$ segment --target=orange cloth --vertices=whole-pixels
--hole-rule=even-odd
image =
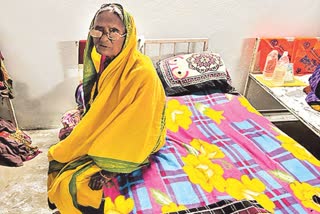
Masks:
[[[320,43],[317,38],[313,37],[314,38],[297,38],[294,40],[293,49],[292,61],[290,61],[294,63],[294,75],[301,75],[313,73],[316,68],[320,63]]]
[[[284,51],[288,51],[289,60],[290,58],[291,60],[293,43],[286,38],[261,38],[258,49],[260,56],[259,61],[259,65],[260,71],[263,71],[265,64],[266,59],[268,54],[273,50],[277,50],[280,56],[281,55],[282,55]]]

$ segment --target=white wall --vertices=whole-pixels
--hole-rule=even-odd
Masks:
[[[14,82],[16,97],[13,101],[20,127],[25,128],[37,128],[60,127],[60,116],[67,110],[74,107],[74,90],[78,81],[75,41],[86,38],[88,27],[95,12],[99,6],[108,1],[94,0],[30,0],[26,1],[16,0],[0,0],[0,47],[4,55],[7,68]],[[221,54],[231,73],[234,86],[242,92],[246,76],[247,62],[246,52],[250,51],[244,42],[245,38],[265,36],[320,36],[319,14],[320,0],[263,0],[204,0],[200,1],[192,0],[129,0],[127,1],[114,1],[121,3],[135,18],[139,34],[149,38],[210,37],[209,48]]]

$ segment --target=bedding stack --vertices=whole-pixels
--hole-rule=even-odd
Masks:
[[[23,162],[32,159],[42,152],[36,147],[31,145],[32,141],[30,137],[24,132],[16,128],[12,122],[4,119],[0,118],[0,165],[17,167],[23,165]]]
[[[175,96],[191,94],[197,92],[211,91],[215,89],[215,92],[229,93],[236,92],[232,85],[230,76],[220,55],[216,53],[207,52],[205,53],[198,53],[186,54],[175,56],[161,60],[157,64],[156,68],[165,90],[167,96]]]

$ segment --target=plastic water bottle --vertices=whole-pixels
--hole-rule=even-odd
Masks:
[[[284,82],[293,82],[294,80],[294,76],[293,72],[294,68],[293,67],[293,63],[289,63],[288,66],[286,74],[284,80]]]
[[[288,51],[284,51],[283,55],[282,55],[278,61],[278,62],[274,70],[271,81],[272,81],[272,84],[276,86],[280,86],[284,84],[285,75],[286,75],[289,63]]]
[[[276,65],[278,61],[278,51],[276,50],[272,50],[267,56],[263,72],[263,78],[266,80],[271,80],[273,73],[275,69]]]

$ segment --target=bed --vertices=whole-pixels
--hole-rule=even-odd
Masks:
[[[105,195],[105,210],[110,209],[125,213],[304,213],[320,213],[319,199],[320,195],[320,161],[294,140],[281,131],[252,107],[246,98],[236,92],[232,86],[231,79],[222,58],[219,54],[207,51],[208,45],[208,39],[167,39],[163,40],[142,40],[141,51],[150,56],[154,62],[167,94],[167,134],[165,147],[151,157],[149,165],[128,175],[118,175],[114,181],[115,185],[104,189]],[[79,51],[81,56],[81,46],[86,41],[80,41]],[[190,66],[200,72],[196,76]],[[189,63],[189,70],[186,70],[185,63]]]

